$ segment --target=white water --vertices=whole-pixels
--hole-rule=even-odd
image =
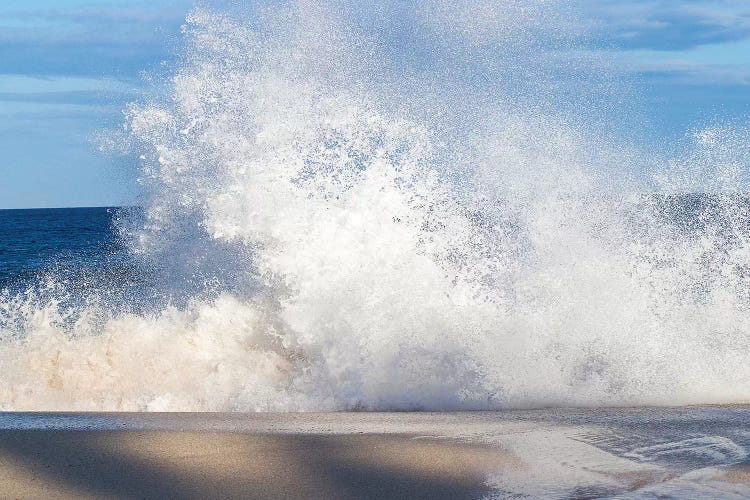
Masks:
[[[92,304],[71,312],[50,301],[6,296],[0,305],[2,331],[0,400],[4,409],[189,410],[469,409],[571,405],[669,405],[750,400],[749,248],[746,207],[741,200],[750,142],[745,128],[714,126],[697,131],[686,144],[649,152],[616,131],[631,119],[614,103],[627,94],[614,84],[606,62],[580,56],[566,7],[550,2],[509,1],[360,8],[303,1],[244,15],[195,10],[187,18],[184,54],[163,96],[129,107],[121,144],[140,161],[147,221],[121,226],[135,251],[160,264],[157,277],[166,289],[187,289],[191,298],[183,305],[160,305],[148,313],[111,312]],[[700,227],[688,230],[668,221],[663,212],[677,204],[643,195],[650,190],[672,193],[705,191],[716,195]]]

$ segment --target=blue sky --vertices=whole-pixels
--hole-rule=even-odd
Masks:
[[[161,62],[173,60],[179,45],[179,28],[194,0],[2,0],[0,8],[0,208],[48,206],[84,206],[132,203],[137,193],[132,167],[126,161],[100,155],[94,137],[98,130],[121,123],[124,104],[137,98],[143,86],[142,71],[159,71]],[[651,114],[655,134],[671,138],[686,129],[717,117],[724,119],[745,119],[750,113],[750,2],[743,0],[616,0],[579,0],[586,15],[575,21],[587,40],[586,51],[607,53],[607,57],[636,77]]]
[[[179,28],[193,2],[186,0],[88,0],[4,0],[0,5],[0,176],[0,208],[109,205],[133,202],[136,191],[133,173],[123,161],[99,154],[95,138],[97,131],[121,122],[123,105],[137,97],[142,85],[141,71],[157,70],[161,61],[172,59],[178,39]]]

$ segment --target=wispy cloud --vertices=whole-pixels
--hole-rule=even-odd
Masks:
[[[126,103],[134,98],[134,94],[108,91],[67,91],[63,92],[39,92],[29,93],[7,92],[0,92],[0,102],[44,103],[49,104],[67,104],[90,105],[111,105],[114,103]]]
[[[750,38],[750,2],[738,0],[637,0],[626,2],[615,0],[601,0],[597,2],[585,2],[585,9],[593,39],[603,43],[609,43],[623,49],[686,50],[705,45],[738,41]]]
[[[750,86],[750,65],[703,64],[685,60],[674,59],[639,66],[639,72],[653,81],[660,81],[686,85],[743,86]]]
[[[172,57],[172,47],[168,42],[175,37],[186,11],[193,2],[185,0],[179,4],[166,8],[158,6],[118,7],[89,7],[11,10],[0,7],[0,73],[10,73],[30,75],[78,75],[136,77],[140,70],[152,67],[160,61]]]
[[[0,34],[0,40],[9,41],[49,40],[82,41],[92,42],[97,41],[122,41],[137,42],[157,40],[164,35],[161,30],[174,27],[184,20],[184,15],[190,4],[187,0],[184,6],[167,8],[148,8],[94,7],[84,8],[17,10],[3,12],[3,19],[0,23],[4,27]]]

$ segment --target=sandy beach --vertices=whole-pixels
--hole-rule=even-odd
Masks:
[[[680,498],[705,495],[730,498],[749,492],[745,446],[726,437],[736,431],[741,433],[748,411],[741,408],[697,408],[665,410],[546,410],[523,412],[413,413],[248,414],[0,413],[0,498],[506,498],[516,496],[544,498],[645,497],[664,495]],[[696,438],[695,428],[717,433]]]
[[[750,0],[0,0],[0,499],[451,499],[747,499],[750,491]]]
[[[6,498],[374,498],[479,498],[488,492],[484,477],[492,470],[517,465],[517,459],[501,450],[433,440],[415,440],[405,436],[373,435],[319,435],[210,432],[46,431],[5,431],[0,434],[0,492]]]

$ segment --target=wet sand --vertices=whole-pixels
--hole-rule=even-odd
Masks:
[[[362,499],[407,498],[411,499],[522,498],[723,498],[750,497],[748,408],[698,408],[542,410],[524,412],[252,414],[226,413],[179,414],[131,413],[0,413],[0,498],[299,498]]]
[[[0,495],[4,498],[359,498],[367,499],[386,498],[481,498],[489,491],[484,479],[489,472],[519,465],[518,459],[497,448],[470,446],[452,440],[416,439],[412,436],[375,434],[338,435],[294,434],[262,434],[242,432],[116,431],[6,431],[0,431]]]

